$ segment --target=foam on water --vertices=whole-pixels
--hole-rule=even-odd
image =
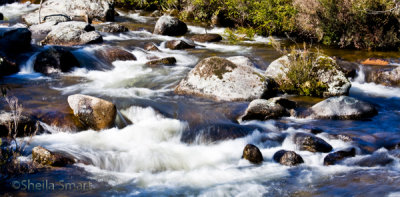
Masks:
[[[188,25],[188,29],[190,33],[197,34],[205,34],[206,32],[208,33],[219,34],[221,35],[225,33],[226,28],[215,27],[211,29],[207,29],[207,31],[204,27],[194,26]]]
[[[10,20],[13,20],[18,18],[21,16],[31,12],[39,8],[39,5],[35,4],[31,4],[29,1],[23,4],[19,3],[6,4],[2,6],[0,6],[0,13],[3,13],[4,17]]]

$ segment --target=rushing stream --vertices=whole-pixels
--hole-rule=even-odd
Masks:
[[[17,180],[29,180],[33,182],[51,181],[80,182],[90,181],[94,186],[88,191],[68,191],[67,195],[124,196],[337,196],[400,196],[400,159],[391,155],[382,147],[393,141],[400,142],[400,89],[364,82],[362,65],[356,79],[352,81],[350,96],[372,103],[377,106],[379,114],[371,119],[362,121],[345,121],[284,118],[279,120],[242,122],[239,126],[234,120],[246,109],[248,102],[220,102],[199,98],[174,94],[173,89],[201,59],[212,56],[246,56],[253,60],[261,70],[265,70],[268,64],[280,56],[268,43],[268,38],[258,37],[253,40],[232,45],[225,41],[218,43],[201,43],[193,50],[171,50],[164,47],[166,41],[176,37],[154,35],[150,33],[156,18],[121,12],[117,21],[137,27],[137,31],[114,34],[103,33],[104,45],[122,46],[136,56],[136,61],[113,61],[114,69],[103,71],[87,69],[94,64],[105,64],[94,56],[93,51],[100,46],[93,45],[76,48],[73,53],[83,66],[69,73],[49,77],[33,72],[33,63],[37,53],[29,54],[25,63],[18,74],[3,79],[2,83],[11,87],[10,93],[18,98],[26,111],[51,116],[58,113],[70,113],[67,101],[69,95],[79,93],[91,95],[109,100],[116,104],[119,112],[134,123],[122,129],[113,128],[99,132],[91,130],[76,133],[41,122],[47,133],[35,136],[26,151],[27,158],[32,148],[39,145],[54,151],[69,153],[83,162],[68,167],[42,171],[14,178],[10,182]],[[324,166],[323,160],[327,153],[314,153],[298,150],[291,140],[295,132],[306,132],[312,128],[319,128],[325,132],[316,135],[333,145],[334,151],[356,146],[357,156],[346,160],[340,165]],[[301,155],[305,163],[296,167],[287,167],[275,162],[272,157],[279,149],[294,150]],[[17,23],[20,15],[38,7],[27,4],[13,4],[0,7],[0,12],[10,19],[9,23]],[[259,146],[265,161],[260,165],[254,165],[241,158],[243,149],[249,143]],[[326,53],[356,62],[375,53],[327,49]],[[386,166],[364,167],[353,164],[372,154],[395,160]],[[150,56],[177,58],[177,65],[151,68],[145,65]],[[322,99],[302,97],[292,97],[304,107],[311,106]],[[48,191],[17,191],[3,185],[0,189],[13,194],[28,192],[42,196]],[[151,52],[142,49],[145,43],[150,41],[156,43],[161,51]],[[347,134],[353,138],[352,143],[331,137],[338,134]],[[205,33],[204,28],[189,24],[190,33]],[[397,53],[387,52],[382,55],[395,59],[400,57]],[[223,34],[224,28],[215,28],[207,32]],[[224,129],[234,127],[233,134],[225,134]],[[233,140],[225,135],[239,136]]]

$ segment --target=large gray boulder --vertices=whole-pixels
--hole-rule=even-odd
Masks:
[[[60,23],[52,27],[52,29],[41,43],[44,45],[50,44],[51,45],[59,45],[66,46],[81,45],[88,44],[99,43],[103,41],[102,36],[98,32],[94,31],[94,27],[91,26],[84,22],[71,21],[67,22]]]
[[[375,116],[377,112],[376,108],[371,104],[351,97],[345,96],[341,96],[339,97],[335,97],[329,98],[316,104],[309,109],[306,113],[308,118],[319,119],[335,119],[348,120],[346,119],[354,120],[368,118]]]
[[[52,20],[45,17],[54,16],[62,16],[56,20],[60,20],[64,15],[70,19],[79,16],[87,17],[91,19],[97,19],[103,21],[113,21],[115,12],[114,10],[114,6],[106,0],[70,0],[66,1],[54,0],[48,0],[43,2],[41,13],[41,18],[42,22]],[[39,24],[39,17],[38,10],[23,16],[24,21],[29,25]]]
[[[68,97],[68,101],[69,105],[73,111],[74,115],[77,116],[82,123],[89,128],[96,130],[101,130],[109,128],[114,125],[117,112],[116,110],[116,106],[112,103],[108,101],[98,98],[90,96],[80,94],[76,94]]]
[[[302,76],[293,76],[287,75],[291,70],[300,68],[296,68],[296,64],[293,59],[293,56],[289,55],[284,56],[272,62],[268,67],[266,71],[266,75],[273,78],[276,82],[280,85],[281,89],[285,90],[285,86],[293,81],[305,81],[300,84],[293,84],[298,88],[287,93],[301,94],[305,93],[310,96],[328,97],[344,95],[348,95],[351,84],[339,67],[334,59],[324,55],[319,55],[311,54],[306,58],[313,59],[309,61],[312,62],[312,68],[310,72],[306,73]],[[317,84],[320,89],[313,89],[312,83]],[[291,79],[294,77],[300,77],[305,79]]]
[[[73,67],[79,67],[80,65],[79,61],[76,58],[68,49],[62,47],[54,46],[55,47],[51,47],[46,50],[41,52],[36,56],[34,66],[34,70],[41,73],[46,74],[46,75],[54,73],[67,72],[71,71]]]
[[[201,60],[178,85],[175,89],[175,93],[180,94],[196,95],[201,97],[210,98],[219,101],[247,101],[267,97],[269,93],[267,79],[253,66],[246,64],[240,64],[243,62],[249,62],[244,60],[232,62],[228,59],[220,57],[212,57]],[[235,58],[238,59],[249,59],[245,57]]]
[[[239,118],[239,121],[252,120],[263,120],[274,119],[286,116],[290,116],[291,114],[291,109],[293,109],[296,107],[296,103],[287,99],[279,97],[275,97],[268,100],[262,99],[257,99],[252,101],[247,108],[244,115]]]
[[[153,33],[155,34],[173,36],[180,36],[185,34],[188,30],[187,25],[183,22],[176,18],[168,15],[163,15],[165,16],[160,17],[156,23]]]

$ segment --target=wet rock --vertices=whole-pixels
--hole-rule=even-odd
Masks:
[[[328,152],[332,151],[332,146],[322,139],[311,134],[303,133],[296,133],[293,138],[294,143],[295,143],[299,150],[314,152]]]
[[[296,103],[287,99],[280,97],[276,97],[268,100],[262,99],[258,99],[254,100],[250,103],[243,116],[239,118],[239,121],[254,120],[262,120],[275,119],[286,116],[290,116],[290,109],[294,109],[296,107]]]
[[[167,49],[168,48],[174,50],[179,50],[186,49],[195,48],[195,45],[182,40],[173,40],[171,41],[167,41],[165,45]]]
[[[324,165],[333,165],[342,160],[349,157],[354,157],[356,155],[356,151],[355,148],[350,148],[350,149],[338,151],[333,153],[328,154],[324,159]]]
[[[69,110],[70,111],[57,111],[49,109],[44,109],[46,110],[41,110],[35,111],[34,115],[42,122],[52,127],[56,127],[62,131],[70,132],[73,131],[82,131],[86,129],[84,125],[81,122],[78,117],[74,116],[73,112]],[[66,108],[70,108],[67,105]]]
[[[308,58],[315,58],[315,63],[313,65],[313,72],[309,73],[310,80],[318,82],[322,84],[325,88],[320,94],[314,93],[310,96],[327,97],[337,96],[344,95],[348,95],[351,85],[350,81],[346,78],[345,74],[340,70],[335,60],[327,56],[323,55],[316,57],[311,56]],[[281,86],[287,83],[291,83],[286,74],[289,70],[294,64],[289,61],[291,61],[288,56],[284,56],[272,62],[268,67],[266,71],[266,75],[272,77]],[[303,84],[296,84],[300,87],[305,87],[306,91],[309,84],[309,80]],[[300,91],[299,89],[298,92],[289,92],[292,93],[299,93]]]
[[[80,94],[76,94],[68,97],[68,101],[69,105],[73,111],[75,116],[77,116],[83,124],[89,128],[96,130],[100,130],[109,128],[113,126],[115,121],[116,115],[116,106],[112,103],[108,101],[98,98],[90,96]]]
[[[186,34],[186,33],[188,30],[187,26],[185,23],[174,17],[166,15],[160,17],[156,23],[153,34],[156,34],[172,36],[180,36]]]
[[[41,43],[44,45],[59,45],[68,46],[79,45],[99,43],[103,41],[102,36],[98,32],[94,31],[94,27],[91,26],[84,22],[70,21],[72,22],[68,22],[60,23],[53,27],[52,29],[46,37]]]
[[[49,16],[60,16],[59,19],[62,16],[65,16],[71,19],[77,16],[81,16],[102,21],[113,21],[115,12],[113,4],[106,0],[72,0],[66,1],[52,0],[48,0],[43,2],[41,13],[41,21],[45,21],[45,18]],[[39,20],[38,15],[39,10],[29,13],[21,18],[29,25],[39,24]],[[50,19],[46,19],[47,22]]]
[[[23,52],[29,51],[31,48],[31,32],[26,28],[0,28],[0,52],[2,52],[5,54],[14,55]]]
[[[113,33],[117,33],[126,32],[130,30],[126,27],[125,26],[114,23],[110,23],[112,24],[108,24],[101,27],[100,30],[102,32]]]
[[[331,139],[336,139],[340,140],[344,142],[352,142],[353,140],[353,139],[350,135],[346,134],[330,134],[329,137]]]
[[[356,162],[355,165],[361,166],[364,167],[370,167],[381,166],[385,166],[393,162],[395,160],[391,158],[390,158],[386,152],[376,152],[371,155],[364,158]]]
[[[273,159],[277,162],[283,165],[290,166],[294,166],[298,165],[302,163],[304,163],[304,161],[301,156],[296,153],[293,151],[280,150],[273,155]]]
[[[196,34],[198,35],[193,35],[190,39],[197,42],[218,42],[222,40],[222,36],[221,36],[218,34]]]
[[[306,113],[310,113],[309,118],[318,119],[333,119],[350,120],[354,120],[368,118],[375,116],[377,114],[377,110],[373,105],[363,101],[358,100],[354,98],[346,96],[342,96],[336,97],[329,98],[323,101],[318,103],[310,108]]]
[[[224,58],[218,57],[210,57],[199,62],[178,85],[175,89],[175,93],[180,94],[186,94],[199,96],[209,98],[220,101],[234,101],[247,100],[247,101],[269,96],[268,86],[266,78],[253,67],[246,64],[244,65],[238,63],[234,63]]]
[[[75,161],[72,157],[59,153],[52,152],[40,146],[37,146],[32,149],[32,160],[35,162],[44,166],[63,167],[75,163]]]
[[[387,68],[376,70],[368,71],[366,74],[366,81],[369,82],[373,82],[377,84],[380,84],[388,86],[393,86],[397,87],[400,86],[400,67],[395,67],[397,68]]]
[[[146,63],[146,65],[154,66],[155,65],[172,65],[176,63],[176,59],[173,57],[169,57],[160,59],[152,60]]]
[[[34,70],[41,73],[46,74],[50,74],[60,72],[67,72],[71,71],[73,67],[78,67],[81,65],[80,64],[73,54],[67,49],[66,48],[54,46],[55,47],[51,47],[46,50],[39,53],[36,58],[34,65]]]
[[[17,130],[17,137],[24,137],[32,135],[37,129],[37,122],[35,118],[29,115],[23,114],[18,118],[19,117],[16,118],[18,123]],[[11,129],[14,134],[14,117],[13,113],[9,112],[3,112],[5,111],[1,112],[0,113],[0,137],[7,137],[9,132],[9,126],[11,126]]]
[[[105,46],[95,51],[95,55],[99,58],[102,59],[111,64],[113,62],[118,60],[121,61],[137,60],[135,56],[131,53],[121,48],[117,47]]]
[[[157,46],[153,43],[146,43],[144,47],[145,50],[150,51],[160,51]]]
[[[356,63],[346,61],[338,59],[336,61],[340,69],[345,75],[348,78],[355,78],[358,70],[359,70],[359,65]]]
[[[263,158],[262,154],[259,149],[255,145],[251,144],[247,144],[244,149],[243,152],[242,158],[243,158],[251,162],[252,163],[257,164],[261,164],[263,162]]]
[[[9,60],[5,57],[0,56],[0,77],[3,76],[11,75],[19,72],[19,69],[18,65],[14,62]]]
[[[4,16],[1,12],[0,15],[0,20],[4,20]]]

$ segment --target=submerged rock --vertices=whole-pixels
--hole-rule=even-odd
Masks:
[[[31,32],[26,28],[0,28],[0,52],[2,52],[7,55],[14,55],[23,52],[29,51],[31,48]]]
[[[45,74],[49,74],[61,72],[68,72],[72,70],[72,68],[81,66],[80,65],[80,64],[73,54],[67,49],[66,48],[54,46],[55,47],[51,47],[46,50],[39,53],[36,57],[34,65],[34,70],[41,73]]]
[[[26,137],[31,135],[35,133],[35,132],[38,128],[37,120],[33,117],[28,115],[22,114],[21,116],[16,118],[18,123],[17,129],[17,137]],[[14,125],[14,117],[13,113],[9,112],[3,112],[5,111],[1,112],[0,113],[0,137],[7,137],[9,133],[9,127],[10,125],[11,129],[13,133],[15,128]]]
[[[356,165],[364,167],[370,167],[381,166],[385,166],[393,162],[394,160],[385,152],[376,152],[371,155],[364,158],[356,162],[355,165]]]
[[[182,40],[170,40],[172,41],[167,41],[165,45],[167,49],[168,48],[174,50],[179,50],[186,49],[195,48],[195,45]]]
[[[328,154],[324,159],[324,165],[333,165],[342,160],[349,157],[354,157],[356,155],[356,151],[355,148],[351,148],[349,149],[343,150]]]
[[[244,149],[243,152],[242,158],[243,158],[251,162],[252,163],[257,164],[261,164],[263,162],[263,158],[262,154],[259,149],[255,145],[251,144],[247,144]]]
[[[324,140],[311,134],[303,133],[296,133],[293,138],[293,140],[299,150],[305,151],[316,152],[328,152],[332,151],[332,146],[329,144]]]
[[[19,68],[17,64],[14,62],[9,60],[5,57],[0,56],[0,77],[14,74],[19,72]]]
[[[304,161],[301,156],[296,153],[293,151],[280,150],[273,155],[273,159],[277,162],[283,165],[290,166],[294,166],[298,165],[302,163],[304,163]]]
[[[84,22],[70,21],[72,22],[68,22],[60,23],[53,27],[52,29],[46,37],[41,43],[45,45],[49,44],[52,45],[59,45],[68,46],[79,45],[99,43],[103,41],[102,36],[98,32],[94,31],[94,27]]]
[[[137,60],[135,56],[131,53],[119,47],[106,46],[98,49],[96,49],[95,54],[98,58],[102,59],[108,63],[112,64],[111,63],[118,60],[121,61]]]
[[[352,120],[368,118],[375,116],[377,114],[377,110],[373,105],[363,101],[358,100],[354,98],[346,96],[341,96],[339,97],[335,97],[329,98],[323,101],[318,103],[310,108],[307,113],[309,113],[308,117],[315,119],[346,119]]]
[[[120,25],[116,23],[110,23],[112,24],[107,24],[102,26],[100,29],[101,32],[113,33],[117,33],[126,32],[130,30],[126,27],[122,25]]]
[[[193,35],[190,39],[197,42],[218,42],[222,40],[222,36],[221,36],[218,34],[195,34],[197,35]]]
[[[69,105],[73,111],[75,116],[77,116],[82,123],[89,128],[96,130],[100,130],[109,128],[113,126],[115,121],[116,115],[116,106],[112,103],[108,101],[98,98],[90,96],[80,94],[76,94],[68,97],[68,101]]]
[[[222,57],[212,57],[201,60],[178,85],[175,89],[175,93],[180,94],[186,94],[199,96],[209,98],[220,101],[233,101],[248,100],[246,101],[262,98],[271,97],[270,93],[268,90],[268,84],[266,78],[253,67],[246,64],[234,63]]]
[[[185,23],[174,17],[166,15],[160,17],[156,23],[153,34],[156,34],[172,36],[180,36],[186,34],[186,33],[188,30],[187,26]]]
[[[295,108],[296,107],[296,103],[287,99],[280,97],[276,97],[268,100],[262,99],[257,99],[252,101],[247,108],[244,115],[238,119],[240,120],[238,121],[253,120],[263,120],[274,119],[286,116],[290,116],[291,114],[290,110]]]
[[[152,60],[146,63],[146,65],[154,66],[155,65],[172,65],[176,63],[176,61],[175,57],[168,57],[160,59]]]
[[[350,81],[346,78],[345,74],[339,68],[335,60],[327,56],[323,55],[317,56],[310,54],[308,59],[313,59],[312,67],[311,72],[307,73],[309,76],[288,76],[287,74],[290,70],[295,69],[302,69],[300,68],[296,68],[296,63],[291,62],[289,56],[284,56],[272,62],[268,67],[266,71],[266,75],[273,78],[277,82],[281,88],[286,86],[292,83],[291,81],[302,81],[299,79],[292,79],[295,77],[304,77],[309,80],[301,84],[293,84],[299,87],[295,90],[292,90],[288,93],[301,94],[306,93],[311,96],[326,97],[338,96],[343,95],[348,95],[351,85]],[[312,82],[316,83],[320,89],[316,90],[309,88],[312,88],[311,84]]]
[[[58,20],[63,17],[63,19],[67,17],[71,19],[78,16],[85,17],[92,19],[96,19],[102,21],[113,21],[115,13],[113,4],[106,0],[70,0],[66,1],[52,0],[48,0],[43,2],[41,13],[41,21],[49,21],[48,16],[57,16]],[[22,17],[23,19],[28,25],[39,24],[38,14],[39,10],[37,10]]]
[[[32,149],[32,160],[35,162],[44,166],[63,167],[67,165],[74,164],[76,161],[72,158],[64,154],[52,152],[40,146],[37,146]]]

